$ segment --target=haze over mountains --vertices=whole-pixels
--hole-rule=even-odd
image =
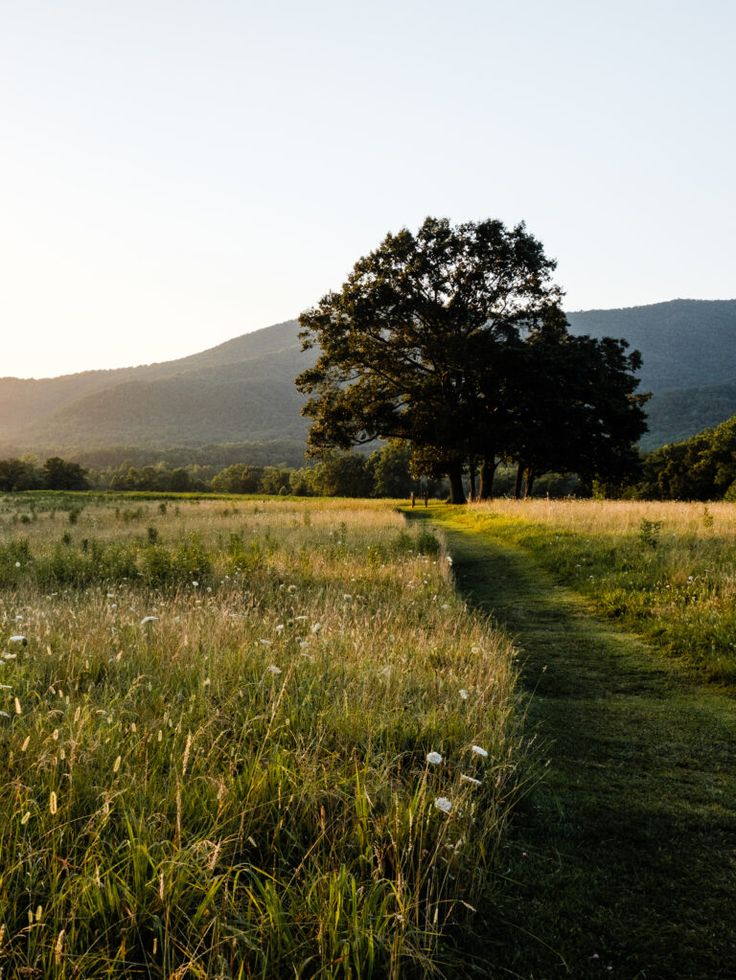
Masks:
[[[297,321],[289,321],[241,336],[195,355],[168,362],[115,370],[95,371],[42,380],[0,378],[0,454],[7,455],[32,451],[84,459],[92,450],[131,447],[158,450],[168,447],[200,447],[210,444],[239,444],[244,458],[257,451],[259,462],[299,463],[309,422],[299,415],[303,399],[294,387],[294,378],[316,355],[300,351]],[[572,333],[626,338],[643,356],[641,391],[655,392],[648,407],[650,431],[641,442],[646,449],[686,437],[736,414],[736,300],[713,301],[675,300],[664,303],[618,310],[596,310],[567,313]]]

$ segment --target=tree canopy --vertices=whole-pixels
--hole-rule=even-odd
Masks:
[[[736,415],[718,426],[703,431],[684,441],[663,446],[652,452],[645,458],[643,478],[633,490],[633,495],[646,499],[714,500],[723,499],[736,501]]]
[[[427,218],[415,235],[407,229],[388,235],[375,251],[360,259],[339,292],[332,292],[300,317],[302,345],[321,349],[315,365],[298,376],[297,387],[310,395],[303,411],[313,419],[309,437],[311,451],[340,448],[384,438],[403,440],[412,447],[416,465],[431,473],[446,472],[455,502],[465,500],[461,476],[464,465],[482,469],[481,495],[489,495],[492,475],[498,459],[515,460],[530,473],[547,467],[551,457],[591,474],[610,466],[646,428],[639,395],[635,397],[637,354],[627,355],[625,342],[570,337],[561,305],[562,291],[551,279],[555,264],[522,223],[510,230],[496,219],[452,226],[447,219]]]

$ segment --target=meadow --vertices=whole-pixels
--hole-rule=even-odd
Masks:
[[[554,579],[583,595],[595,612],[643,636],[674,663],[697,670],[713,683],[736,684],[736,509],[732,503],[637,502],[585,500],[498,500],[491,503],[471,505],[457,520],[476,530],[490,531],[496,540],[521,547],[553,575]]]
[[[457,581],[469,603],[488,612],[514,637],[520,648],[520,688],[531,694],[524,723],[529,732],[537,731],[548,762],[544,777],[517,804],[507,837],[508,870],[501,923],[509,926],[497,938],[490,975],[542,980],[558,977],[594,978],[603,974],[631,978],[713,980],[733,977],[733,909],[736,892],[732,855],[736,846],[736,776],[733,579],[736,548],[733,505],[667,504],[588,501],[500,501],[465,508],[437,506],[430,510],[454,556]]]
[[[441,542],[430,530],[406,522],[387,502],[162,499],[41,494],[0,497],[0,975],[52,977],[409,977],[451,973],[471,941],[476,905],[492,900],[497,878],[497,854],[510,810],[527,776],[512,644],[459,598]]]

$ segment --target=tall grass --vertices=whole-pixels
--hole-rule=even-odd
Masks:
[[[731,503],[704,504],[667,502],[581,501],[501,501],[469,507],[468,519],[492,529],[497,536],[528,548],[555,576],[587,597],[601,612],[644,634],[666,654],[701,670],[710,680],[736,684],[736,510]]]
[[[452,967],[443,937],[467,917],[492,880],[495,856],[517,783],[521,746],[514,724],[514,676],[509,642],[467,611],[453,589],[448,566],[433,535],[408,529],[385,505],[300,502],[88,502],[74,515],[40,499],[31,510],[11,496],[0,501],[0,760],[0,971],[4,976],[329,977],[429,976]]]

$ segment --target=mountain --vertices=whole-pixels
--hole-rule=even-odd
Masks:
[[[642,448],[648,449],[685,438],[705,428],[718,424],[736,413],[736,300],[703,301],[679,299],[651,305],[621,309],[567,312],[571,332],[597,337],[608,336],[627,339],[632,349],[640,350],[643,358],[640,391],[651,391],[654,395],[647,406],[649,431],[642,440]]]
[[[167,447],[202,447],[214,444],[242,444],[244,458],[256,450],[260,461],[298,462],[303,451],[308,422],[299,414],[303,399],[292,384],[296,374],[313,361],[315,353],[300,351],[297,321],[287,321],[234,339],[185,358],[124,369],[88,372],[43,380],[0,379],[0,455],[34,451],[82,457],[93,451],[127,446],[159,451]],[[683,438],[736,414],[736,300],[716,301],[675,300],[670,302],[626,309],[570,312],[568,316],[573,333],[624,338],[642,353],[641,390],[655,392],[648,408],[651,429],[642,442],[645,449]]]
[[[643,356],[643,365],[640,373],[643,389],[659,392],[672,389],[736,382],[736,300],[711,301],[679,299],[651,305],[621,309],[568,312],[567,317],[572,332],[597,337],[608,336],[627,339],[632,348],[639,349]]]
[[[294,389],[294,378],[315,356],[300,350],[297,321],[289,321],[239,337],[197,354],[168,362],[107,371],[94,371],[43,380],[0,379],[0,445],[4,450],[65,452],[68,456],[87,455],[93,449],[117,445],[133,447],[199,446],[216,443],[274,444],[274,462],[302,457],[308,422],[299,415],[303,397]]]

